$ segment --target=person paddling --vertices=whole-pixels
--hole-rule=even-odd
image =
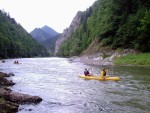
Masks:
[[[107,71],[104,67],[102,71],[101,70],[101,75],[100,75],[105,81],[105,78],[107,74],[108,69]]]
[[[13,63],[15,64],[19,64],[18,60]]]
[[[91,76],[89,71],[90,69],[89,70],[85,68],[84,73],[85,76]]]

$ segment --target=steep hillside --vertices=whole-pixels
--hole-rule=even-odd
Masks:
[[[30,34],[28,34],[26,30],[19,24],[15,21],[15,19],[10,17],[6,12],[0,10],[0,58],[8,58],[25,57],[43,56],[47,56],[49,55],[45,48],[38,43],[32,38]]]
[[[55,54],[57,54],[59,49],[60,49],[61,44],[70,37],[71,37],[71,35],[74,31],[75,33],[75,31],[79,26],[81,22],[82,18],[80,18],[84,15],[83,14],[80,10],[73,19],[68,29],[67,27],[59,37],[57,41],[56,42],[55,50]]]
[[[55,50],[55,44],[58,38],[59,38],[59,34],[54,37],[41,42],[42,45],[46,48],[50,55],[50,56],[54,56]]]
[[[115,50],[119,48],[129,49],[133,49],[138,50],[142,52],[149,52],[150,50],[150,37],[149,39],[150,33],[149,31],[150,27],[150,1],[142,0],[97,0],[91,7],[81,14],[84,18],[83,20],[75,31],[70,34],[70,35],[61,45],[57,54],[61,56],[72,56],[81,54],[84,51],[88,48],[91,43],[95,43],[92,41],[98,40],[95,44],[97,48],[107,47],[107,46],[112,49]]]
[[[44,41],[50,38],[52,38],[52,36],[48,34],[48,33],[44,31],[40,28],[36,28],[30,33],[32,37],[40,43],[42,41]]]
[[[51,28],[47,26],[45,26],[41,28],[36,28],[30,33],[35,40],[36,40],[46,48],[50,55],[51,56],[55,55],[54,54],[56,40],[58,39],[59,35],[59,33],[58,33],[54,30]]]

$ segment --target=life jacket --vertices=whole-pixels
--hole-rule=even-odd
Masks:
[[[106,76],[106,71],[104,70],[101,71],[101,75],[102,77]]]
[[[106,72],[105,69],[103,74],[105,74],[102,76],[106,76]]]

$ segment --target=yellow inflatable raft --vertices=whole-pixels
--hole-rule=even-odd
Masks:
[[[107,80],[111,80],[116,81],[120,80],[120,77],[116,77],[118,76],[114,77],[108,76],[108,75],[104,78],[103,78],[99,76],[91,76],[79,75],[80,79],[81,78],[92,80],[101,80],[102,81]]]

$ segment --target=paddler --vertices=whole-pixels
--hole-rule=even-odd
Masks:
[[[89,70],[85,68],[84,73],[85,76],[91,76],[89,72],[90,68]]]
[[[104,67],[103,70],[102,70],[100,75],[105,81],[105,78],[107,74],[108,70],[107,71]]]

